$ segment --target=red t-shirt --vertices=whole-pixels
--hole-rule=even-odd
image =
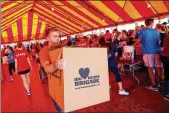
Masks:
[[[27,60],[28,54],[26,50],[16,50],[15,52],[15,56],[14,56],[17,61],[17,68],[18,72],[24,71],[30,69],[30,66]]]
[[[88,47],[89,45],[89,41],[83,40],[78,42],[77,41],[76,46],[81,47]]]
[[[112,38],[112,34],[110,33],[106,33],[104,36],[105,40],[106,39]]]

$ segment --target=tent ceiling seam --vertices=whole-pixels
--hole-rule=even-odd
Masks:
[[[117,24],[111,20],[107,18],[107,17],[102,14],[101,14],[96,10],[84,1],[80,1],[82,2],[88,6],[88,8],[90,8],[97,13],[103,17],[108,20],[116,26]]]
[[[55,7],[56,11],[67,18],[67,19],[65,19],[71,22],[72,21],[79,23],[81,25],[85,27],[88,27],[86,24],[83,24],[85,22],[81,21],[79,22],[79,20],[77,20],[71,16],[71,15],[67,14],[65,12],[59,9],[59,10],[55,7],[55,5],[48,4],[50,8],[52,6],[52,7]],[[44,5],[46,5],[45,3]],[[70,20],[72,20],[70,21]],[[57,5],[56,5],[57,6]],[[67,7],[67,6],[66,6]],[[76,21],[75,20],[76,20]]]
[[[117,24],[119,22],[120,18],[121,15],[124,10],[125,7],[127,3],[127,0],[125,0],[124,4],[122,8],[122,12],[121,12],[117,21]]]
[[[146,0],[149,5],[151,5],[151,8],[154,10],[155,14],[158,14],[158,12],[149,1],[150,0]]]

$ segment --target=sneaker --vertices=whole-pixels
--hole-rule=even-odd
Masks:
[[[119,95],[125,95],[126,96],[130,94],[124,90],[119,90]]]
[[[29,92],[25,93],[29,96],[32,94]]]
[[[11,78],[6,82],[10,82],[13,81],[13,78]]]
[[[145,88],[155,91],[159,91],[158,87],[156,86],[158,85],[151,85],[153,86],[149,86]]]
[[[168,101],[169,101],[169,96],[164,96],[164,99]]]

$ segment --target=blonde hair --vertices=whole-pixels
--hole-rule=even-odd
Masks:
[[[58,31],[59,33],[59,31],[56,27],[52,27],[46,30],[46,38],[50,33],[51,32]]]

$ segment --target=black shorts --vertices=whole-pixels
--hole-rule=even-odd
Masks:
[[[18,75],[26,74],[30,72],[30,69],[27,70],[18,72]]]

